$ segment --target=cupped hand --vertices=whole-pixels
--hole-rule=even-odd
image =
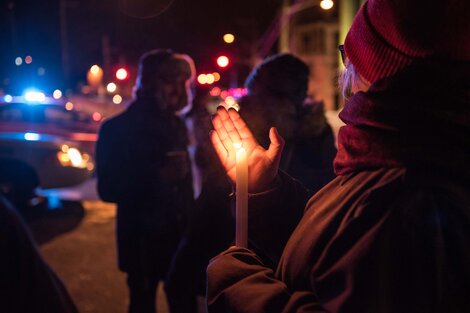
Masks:
[[[233,145],[241,143],[247,154],[249,171],[248,183],[250,192],[254,193],[264,191],[270,188],[274,182],[278,174],[279,163],[284,145],[284,140],[273,126],[270,130],[269,136],[270,140],[270,144],[267,150],[258,144],[251,131],[235,109],[231,108],[227,111],[224,107],[220,106],[211,120],[215,130],[211,132],[211,141],[221,162],[224,167],[229,178],[231,179],[232,183],[236,183],[236,162],[235,164],[236,149]]]

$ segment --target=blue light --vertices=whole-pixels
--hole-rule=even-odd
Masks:
[[[10,95],[8,94],[4,96],[4,101],[8,103],[10,103],[13,99],[14,98]]]
[[[27,91],[24,96],[26,101],[31,102],[43,102],[46,98],[44,93],[37,91]]]
[[[40,140],[40,135],[37,133],[33,133],[29,132],[24,134],[24,139],[28,141],[36,141]]]
[[[47,199],[48,199],[48,209],[50,210],[54,210],[62,208],[62,202],[60,198],[58,196],[54,195],[49,195]]]

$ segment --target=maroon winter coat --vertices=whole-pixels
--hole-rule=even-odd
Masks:
[[[272,259],[282,255],[275,271],[266,266],[267,261],[248,249],[234,248],[213,259],[208,268],[208,312],[340,312],[365,313],[470,312],[470,164],[470,142],[468,138],[470,127],[469,66],[436,66],[415,68],[395,79],[378,82],[366,93],[359,93],[348,103],[341,116],[347,126],[340,131],[336,170],[340,175],[310,199],[304,209],[305,192],[300,184],[283,173],[277,186],[264,193],[250,196],[250,238],[259,250]]]

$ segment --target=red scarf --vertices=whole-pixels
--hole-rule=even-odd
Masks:
[[[418,168],[428,171],[438,171],[449,174],[470,177],[470,64],[455,65],[428,66],[413,68],[399,76],[379,81],[365,93],[361,92],[353,96],[340,114],[340,118],[347,124],[340,129],[338,140],[338,152],[334,163],[336,175],[341,175],[362,170],[371,170],[379,168],[406,167]]]

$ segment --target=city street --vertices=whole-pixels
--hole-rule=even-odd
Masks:
[[[31,222],[31,228],[40,245],[41,250],[46,260],[61,278],[68,289],[78,308],[80,313],[122,313],[127,312],[128,299],[125,275],[118,270],[116,260],[115,233],[115,205],[97,200],[94,191],[94,180],[73,189],[49,190],[45,193],[72,200],[62,201],[62,208],[51,210]],[[157,305],[158,313],[167,313],[168,311],[161,285],[160,284]],[[80,196],[88,200],[76,201]]]

